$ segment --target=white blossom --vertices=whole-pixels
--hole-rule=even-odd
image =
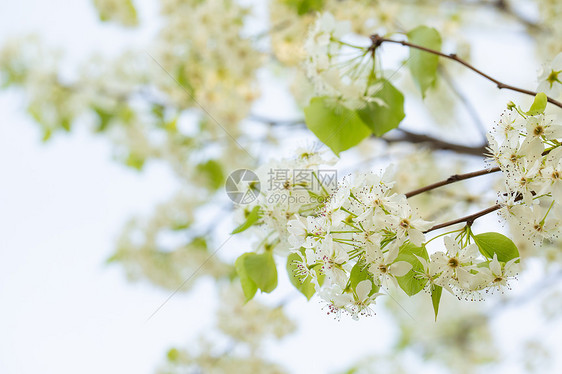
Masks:
[[[539,92],[545,92],[546,94],[555,98],[560,97],[562,93],[562,51],[555,56],[555,57],[550,64],[544,65],[541,70],[538,78],[539,84],[537,90]]]

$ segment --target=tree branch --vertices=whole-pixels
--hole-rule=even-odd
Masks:
[[[459,57],[454,53],[446,54],[439,51],[414,44],[405,41],[401,41],[385,38],[377,34],[369,36],[372,42],[371,48],[376,48],[385,42],[398,44],[412,48],[418,49],[435,55],[458,62],[479,75],[496,84],[499,89],[506,89],[536,97],[537,92],[517,87],[503,83],[481,71]],[[556,100],[548,97],[548,101],[554,105],[562,108],[562,102]]]
[[[524,25],[530,29],[537,31],[545,31],[539,23],[536,23],[526,18],[522,15],[514,10],[508,2],[507,0],[497,0],[490,3],[482,1],[475,3],[476,4],[489,5],[503,13],[514,18],[516,20]]]
[[[457,174],[453,175],[446,179],[426,186],[420,188],[409,192],[404,195],[409,198],[422,193],[450,184],[460,181],[488,174],[494,173],[500,171],[500,167],[495,167],[490,169],[485,169],[473,172],[462,174]]]
[[[420,143],[424,143],[434,150],[449,150],[457,153],[478,156],[483,156],[486,151],[486,145],[474,146],[467,146],[459,144],[447,142],[427,135],[414,133],[403,129],[398,128],[395,130],[403,134],[402,136],[397,138],[382,137],[381,139],[389,143],[400,142],[406,142],[415,144]]]
[[[394,130],[402,134],[400,137],[390,137],[386,136],[382,137],[377,137],[373,135],[374,138],[380,139],[388,143],[405,142],[414,144],[425,143],[433,150],[447,150],[462,154],[478,156],[483,156],[486,151],[486,144],[478,146],[467,146],[459,144],[447,142],[427,135],[414,133],[403,129],[398,128]],[[295,126],[305,126],[305,122],[304,119],[289,120],[277,120],[272,118],[268,118],[256,115],[250,115],[247,119],[272,126],[288,127]]]
[[[440,224],[434,226],[424,232],[424,234],[439,229],[454,225],[460,223],[466,222],[467,225],[472,225],[475,220],[480,217],[500,209],[504,205],[499,203],[473,214],[453,220]]]

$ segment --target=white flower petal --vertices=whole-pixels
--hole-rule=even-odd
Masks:
[[[367,299],[372,288],[372,282],[369,280],[364,280],[360,282],[357,285],[355,290],[358,298],[358,300],[363,301]]]
[[[409,272],[412,268],[411,264],[405,261],[398,261],[389,266],[388,271],[393,275],[398,277],[403,276]]]

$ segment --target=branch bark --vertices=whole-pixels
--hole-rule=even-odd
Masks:
[[[398,128],[395,130],[403,134],[402,136],[397,138],[385,137],[379,138],[389,143],[400,142],[406,142],[414,144],[424,143],[433,150],[447,150],[462,154],[477,156],[483,156],[486,152],[486,144],[478,146],[469,146],[448,142],[423,134],[414,133],[403,129]]]
[[[453,220],[440,224],[434,226],[424,232],[424,234],[439,229],[454,225],[460,223],[466,222],[467,225],[472,225],[473,222],[478,218],[485,215],[495,211],[503,207],[503,204],[495,204],[495,205],[470,215]]]
[[[407,198],[413,197],[414,196],[437,188],[460,181],[480,176],[497,172],[501,170],[499,167],[493,167],[495,168],[481,170],[462,174],[457,174],[453,175],[446,179],[426,186],[420,188],[409,192],[405,194]]]

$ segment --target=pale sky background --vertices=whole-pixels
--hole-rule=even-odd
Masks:
[[[24,103],[18,93],[12,91],[0,93],[0,373],[152,373],[169,347],[194,344],[196,336],[213,322],[209,312],[216,305],[211,284],[203,280],[189,296],[177,295],[148,323],[147,318],[170,294],[145,283],[127,283],[121,266],[105,266],[104,261],[112,254],[115,241],[123,226],[132,215],[148,214],[156,203],[167,200],[176,187],[173,176],[162,166],[151,164],[141,174],[112,161],[110,143],[80,127],[68,135],[58,135],[46,144],[41,143],[38,129],[24,112]],[[157,28],[157,21],[153,20],[140,32],[117,32],[118,26],[99,24],[93,8],[88,0],[21,1],[0,3],[0,44],[9,37],[38,31],[46,42],[70,52],[70,62],[82,60],[92,52],[118,53],[122,48],[145,45]],[[345,364],[387,346],[384,337],[392,336],[393,328],[384,313],[358,323],[345,318],[337,324],[322,312],[317,300],[307,304],[299,298],[289,304],[289,312],[300,317],[303,322],[299,335],[290,337],[277,346],[268,347],[271,356],[295,373],[325,372],[345,368]],[[474,60],[491,74],[509,78],[510,83],[534,88],[534,75],[539,63],[531,59],[530,44],[507,35],[491,38],[474,32],[481,42],[474,52]],[[517,355],[514,344],[521,335],[528,334],[554,343],[561,326],[547,329],[528,316],[536,315],[535,307],[529,306],[507,313],[507,318],[498,321],[496,333],[507,356]],[[492,124],[512,95],[493,91],[494,87],[471,76],[464,81],[476,105],[482,107],[483,120]],[[148,19],[157,8],[157,2],[145,1],[140,9],[142,18]],[[260,111],[276,102],[270,98],[261,102]],[[536,280],[540,273],[527,277]],[[284,282],[281,292],[289,290]]]

